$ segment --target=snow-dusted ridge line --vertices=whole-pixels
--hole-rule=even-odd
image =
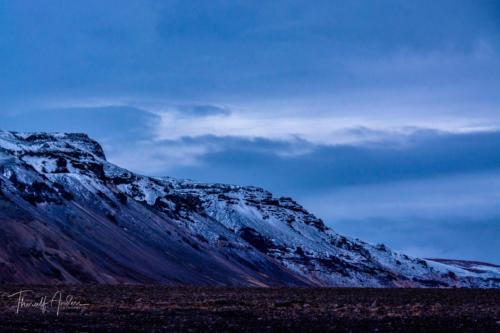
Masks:
[[[500,287],[500,272],[483,268],[474,270],[445,263],[414,258],[392,251],[383,245],[373,245],[337,234],[291,198],[275,197],[269,192],[259,187],[200,183],[166,177],[149,177],[135,174],[108,162],[100,145],[85,134],[0,132],[0,215],[1,231],[8,236],[6,245],[0,245],[0,280],[78,282],[152,282],[180,284],[252,285],[256,286],[287,285],[382,287]]]

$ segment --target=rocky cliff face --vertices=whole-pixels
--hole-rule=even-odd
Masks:
[[[383,287],[500,287],[500,272],[493,270],[473,271],[445,263],[419,259],[396,253],[382,245],[375,246],[337,234],[292,199],[284,197],[277,198],[261,188],[216,184],[204,184],[181,180],[141,176],[107,162],[100,144],[83,134],[61,134],[0,132],[0,282],[29,283],[146,283],[269,286],[273,285]]]

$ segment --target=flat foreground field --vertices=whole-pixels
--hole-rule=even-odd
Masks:
[[[390,332],[435,331],[500,332],[500,290],[429,289],[326,289],[277,288],[273,289],[192,287],[86,285],[82,286],[10,286],[0,286],[0,332],[158,332],[193,331],[213,332],[222,331],[246,331],[253,332],[278,331],[363,332],[367,331]]]

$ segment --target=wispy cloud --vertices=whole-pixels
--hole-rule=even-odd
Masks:
[[[183,137],[195,137],[208,135],[219,136],[237,136],[251,138],[263,138],[275,140],[290,140],[297,138],[319,144],[352,144],[394,140],[403,138],[424,129],[453,133],[464,133],[496,130],[498,124],[476,121],[454,116],[421,117],[417,115],[412,118],[406,116],[394,117],[379,115],[375,117],[368,114],[364,116],[349,115],[348,111],[337,116],[335,112],[327,113],[314,113],[308,114],[304,109],[299,113],[286,113],[276,109],[267,113],[236,110],[224,113],[204,114],[193,121],[191,112],[185,114],[179,111],[158,113],[161,119],[156,131],[158,139],[177,140]]]

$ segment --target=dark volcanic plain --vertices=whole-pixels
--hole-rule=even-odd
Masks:
[[[12,285],[0,287],[0,332],[156,332],[201,331],[205,332],[234,331],[263,332],[267,331],[334,332],[363,332],[367,331],[390,332],[427,332],[431,331],[500,332],[500,290],[456,289],[357,289],[315,288],[280,288],[264,289],[250,288],[184,287],[113,285],[55,286]],[[16,316],[17,297],[6,297],[21,290],[33,290],[26,294],[25,301],[36,301],[45,295],[49,301],[58,290],[63,293],[63,300],[70,294],[75,300],[90,304],[83,309],[61,309],[58,317],[55,313],[56,302],[44,313],[38,308],[22,308]]]

